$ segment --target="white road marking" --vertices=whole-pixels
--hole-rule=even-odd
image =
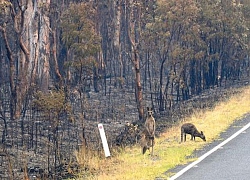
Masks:
[[[240,134],[244,132],[244,131],[250,127],[250,123],[249,123],[246,125],[241,129],[234,134],[230,137],[206,153],[200,157],[198,159],[187,166],[180,171],[175,174],[175,175],[169,178],[169,180],[174,180],[179,177],[183,174],[190,169],[195,166],[207,157],[213,153],[220,148],[221,148],[226,144],[232,140]]]

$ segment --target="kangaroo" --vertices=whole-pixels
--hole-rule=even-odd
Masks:
[[[146,151],[147,149],[148,151],[151,146],[152,148],[152,153],[153,155],[153,150],[155,134],[155,120],[153,116],[153,113],[152,108],[147,107],[147,118],[144,125],[144,129],[142,133],[141,144],[142,149],[143,147],[143,155]]]
[[[197,129],[194,124],[188,123],[186,123],[182,125],[181,128],[181,142],[183,142],[183,134],[184,136],[184,143],[186,140],[186,134],[190,134],[191,136],[191,140],[194,140],[195,142],[195,137],[200,137],[203,141],[207,141],[206,140],[205,136],[202,131],[200,133]]]
[[[148,115],[147,113],[147,118],[145,124],[146,134],[147,132],[146,136],[148,136],[152,138],[154,138],[155,134],[155,120],[153,116],[153,113],[152,108],[147,107]]]

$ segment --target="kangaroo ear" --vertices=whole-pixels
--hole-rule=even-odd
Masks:
[[[148,112],[149,111],[149,107],[147,107]]]
[[[203,131],[201,131],[202,136],[203,135]]]

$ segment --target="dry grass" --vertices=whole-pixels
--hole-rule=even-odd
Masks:
[[[83,179],[110,180],[119,180],[121,179],[128,180],[132,179],[137,180],[151,180],[161,176],[161,179],[166,179],[171,175],[163,173],[177,165],[186,163],[195,160],[195,158],[189,158],[194,150],[202,148],[207,143],[209,143],[218,138],[221,132],[225,131],[233,122],[243,117],[246,113],[250,112],[250,86],[242,89],[241,90],[240,94],[234,95],[227,100],[216,105],[213,109],[209,109],[205,111],[196,111],[193,115],[188,118],[184,119],[178,124],[169,129],[156,140],[154,151],[154,157],[147,154],[142,155],[140,146],[128,148],[122,153],[118,153],[107,159],[102,159],[102,160],[94,158],[89,163],[93,166],[97,166],[92,169],[99,169],[99,173],[94,176]],[[195,142],[190,141],[188,135],[186,143],[180,143],[180,127],[183,122],[190,122],[195,124],[198,130],[203,130],[206,136],[207,142],[203,142],[199,137]]]

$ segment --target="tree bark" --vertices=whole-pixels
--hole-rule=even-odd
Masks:
[[[2,33],[5,45],[5,46],[7,53],[7,57],[9,60],[9,75],[10,89],[11,93],[10,98],[10,118],[13,119],[14,119],[15,109],[16,94],[15,87],[14,79],[15,77],[15,70],[14,59],[13,54],[10,47],[6,32],[6,24],[4,24],[4,27],[1,27],[0,25],[0,29]]]
[[[137,107],[139,115],[139,121],[143,121],[144,114],[143,107],[143,97],[141,81],[140,68],[140,59],[138,47],[139,42],[139,38],[140,20],[140,8],[138,4],[135,8],[133,16],[136,19],[132,20],[130,20],[131,24],[130,25],[131,29],[128,34],[130,42],[132,46],[132,51],[133,55],[132,60],[135,72],[135,84],[136,82],[135,91],[135,96],[137,104]],[[132,31],[133,31],[134,36],[132,39],[131,32]],[[133,22],[134,21],[134,24]]]

